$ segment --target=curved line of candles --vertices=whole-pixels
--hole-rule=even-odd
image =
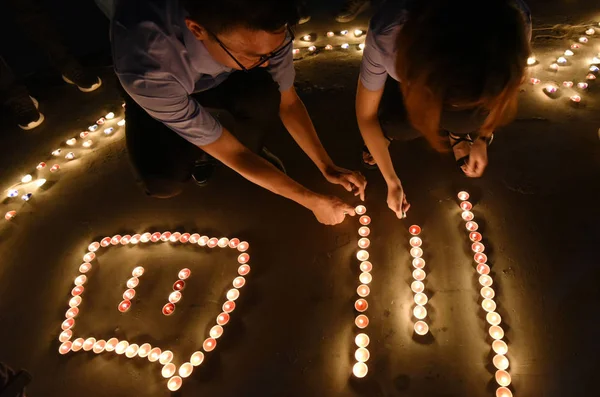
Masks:
[[[144,274],[145,270],[142,266],[138,266],[132,270],[132,276],[126,283],[127,288],[123,295],[123,299],[118,306],[118,310],[123,313],[128,311],[132,304],[132,300],[136,294],[135,288],[139,285],[139,278]],[[79,270],[81,271],[85,268],[85,272],[91,270],[91,263],[85,263],[80,266]],[[96,246],[93,242],[88,248],[92,247],[96,249]]]
[[[367,249],[370,245],[370,241],[368,238],[370,231],[369,225],[371,221],[370,217],[366,215],[366,206],[360,205],[355,208],[356,215],[359,215],[359,221],[361,225],[358,230],[359,237],[358,246],[359,250],[356,255],[360,263],[360,268],[361,272],[359,278],[360,284],[356,291],[359,297],[355,302],[354,307],[358,314],[355,318],[355,324],[358,329],[362,331],[369,325],[369,319],[364,313],[368,307],[368,303],[366,299],[370,292],[369,284],[372,280],[371,270],[373,266],[369,260],[369,254]],[[368,372],[368,367],[366,363],[370,357],[370,353],[367,348],[370,342],[369,336],[365,332],[360,332],[355,337],[354,341],[357,348],[354,354],[356,362],[353,366],[353,375],[358,378],[362,378],[366,376]]]
[[[99,242],[92,242],[88,247],[88,251],[83,257],[84,262],[79,268],[80,274],[75,278],[68,309],[61,327],[59,353],[64,355],[72,351],[92,351],[97,354],[104,352],[111,352],[131,358],[137,357],[146,358],[151,362],[158,362],[163,366],[161,372],[163,377],[168,378],[167,384],[168,390],[175,391],[181,387],[184,378],[190,376],[195,366],[199,366],[204,360],[204,353],[214,350],[217,344],[217,340],[223,333],[223,326],[229,322],[231,313],[235,308],[235,301],[240,295],[240,289],[244,286],[246,281],[245,277],[250,271],[249,261],[250,257],[248,253],[249,243],[238,239],[218,238],[186,233],[164,231],[151,233],[147,232],[141,234],[106,237]],[[199,244],[199,246],[212,248],[216,247],[236,249],[240,252],[237,260],[240,265],[237,270],[238,274],[232,282],[233,287],[226,292],[226,300],[222,307],[222,312],[216,317],[216,325],[209,330],[209,337],[204,340],[201,351],[197,351],[192,354],[188,362],[182,364],[178,367],[172,363],[174,356],[173,352],[145,343],[140,346],[136,343],[131,344],[126,340],[119,340],[114,337],[107,340],[97,340],[93,337],[73,339],[73,330],[75,326],[75,317],[79,314],[82,297],[88,277],[86,275],[93,267],[92,263],[96,257],[98,250],[112,246],[143,243],[154,243],[163,242]],[[138,285],[140,276],[144,273],[144,267],[138,266],[132,271],[132,277],[127,281],[128,290],[123,294],[131,297],[135,296],[134,288]],[[190,276],[191,271],[187,268],[180,270],[178,275],[179,279],[174,286],[174,292],[179,292],[185,284],[184,280]],[[176,284],[181,284],[181,289],[176,289]],[[171,303],[172,293],[169,298]]]
[[[422,257],[423,253],[422,244],[422,239],[418,236],[421,232],[421,227],[417,225],[413,225],[409,228],[409,232],[412,236],[409,241],[411,247],[410,252],[414,269],[412,273],[414,280],[411,285],[411,289],[414,294],[413,300],[416,305],[413,309],[412,315],[418,320],[414,324],[414,332],[420,335],[426,335],[429,331],[429,326],[424,320],[427,316],[427,310],[424,306],[428,303],[428,298],[425,292],[424,282],[426,275],[425,268],[425,261]]]
[[[486,248],[482,242],[483,237],[478,231],[478,225],[474,220],[474,215],[471,211],[473,206],[468,200],[470,195],[465,191],[458,192],[459,205],[462,211],[462,218],[466,222],[465,226],[469,234],[469,238],[472,243],[471,248],[474,254],[475,268],[479,276],[479,282],[482,287],[480,293],[483,299],[481,304],[482,308],[486,313],[486,320],[490,327],[488,332],[492,340],[491,348],[495,353],[492,362],[496,369],[495,378],[499,386],[496,390],[496,397],[513,397],[511,390],[507,388],[511,383],[511,376],[507,370],[509,366],[509,361],[505,354],[508,352],[508,347],[506,342],[502,340],[504,336],[504,331],[501,326],[501,317],[496,311],[497,304],[494,300],[495,292],[492,288],[493,280],[490,274],[490,268],[487,263],[488,257],[484,252]]]

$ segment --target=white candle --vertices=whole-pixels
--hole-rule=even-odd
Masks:
[[[511,382],[511,378],[510,374],[506,371],[502,370],[497,370],[495,374],[495,378],[496,380],[499,385],[504,387],[509,386]]]
[[[504,341],[500,340],[495,340],[492,344],[492,348],[494,352],[501,355],[505,355],[508,351],[508,347],[506,343]]]
[[[200,351],[197,351],[191,355],[190,362],[193,366],[199,366],[204,360],[204,353]]]
[[[424,291],[424,284],[420,281],[413,281],[411,284],[411,290],[415,293],[420,293]]]
[[[193,367],[191,363],[188,362],[181,365],[178,371],[180,377],[181,376],[183,378],[190,376],[193,370]]]
[[[457,195],[458,199],[464,201],[468,200],[470,196],[468,192],[464,191],[460,191]]]
[[[129,345],[130,344],[126,341],[124,340],[118,342],[115,348],[115,353],[119,354],[120,355],[124,354]]]
[[[105,347],[105,351],[110,352],[115,351],[116,347],[118,344],[119,343],[118,339],[113,337],[108,340]]]
[[[535,64],[537,62],[536,58],[532,56],[527,59],[527,65],[531,66]]]
[[[59,353],[62,355],[66,354],[70,351],[71,351],[72,346],[72,342],[68,341],[66,341],[62,343],[59,348]]]
[[[412,262],[412,265],[416,268],[424,268],[425,264],[426,263],[424,259],[420,258],[414,258]]]
[[[503,329],[499,326],[491,326],[489,329],[489,333],[492,338],[496,340],[499,340],[503,338],[504,337],[504,333]]]
[[[371,262],[367,261],[363,261],[365,262],[361,262],[360,266],[360,270],[363,272],[369,272],[371,271],[373,267]]]
[[[82,338],[78,338],[74,340],[72,344],[71,349],[74,352],[76,352],[82,349],[84,341],[84,339]]]
[[[150,353],[151,349],[152,351],[152,347],[149,343],[145,343],[141,345],[138,351],[138,356],[142,358],[146,358]]]
[[[137,355],[137,354],[139,350],[139,346],[136,344],[132,344],[130,345],[129,345],[125,352],[126,357],[131,358],[132,358]]]
[[[410,250],[410,253],[413,258],[420,258],[423,254],[423,250],[419,247],[415,247]]]
[[[90,337],[85,340],[82,347],[84,351],[88,351],[92,350],[93,347],[96,342],[96,339],[92,337]]]
[[[487,312],[486,318],[487,322],[491,325],[499,325],[501,322],[501,317],[498,313],[494,312],[489,312],[488,314]]]
[[[370,240],[367,238],[362,238],[358,240],[358,245],[361,249],[365,249],[369,247],[370,245]]]
[[[104,351],[106,347],[106,341],[102,340],[100,340],[96,342],[93,347],[93,352],[97,354],[98,354]]]
[[[355,352],[355,359],[360,362],[367,362],[370,357],[370,353],[368,350],[368,349],[360,347]]]
[[[365,237],[369,235],[370,234],[370,230],[369,227],[365,226],[363,226],[359,228],[358,232],[360,236]]]
[[[357,252],[357,259],[361,261],[366,261],[369,259],[369,255],[368,251],[364,250],[361,250]]]
[[[136,277],[141,277],[144,273],[145,269],[141,266],[137,266],[139,267],[134,268],[132,272],[132,276],[138,278]]]
[[[413,316],[420,320],[424,319],[427,315],[427,311],[425,307],[418,305],[413,309]]]
[[[170,378],[167,384],[169,390],[172,391],[176,391],[181,387],[182,383],[182,379],[178,376],[172,376],[174,377]]]
[[[509,367],[509,362],[507,358],[503,355],[495,355],[493,359],[493,363],[496,368],[501,370],[505,370]]]
[[[169,378],[175,374],[176,370],[176,368],[174,364],[170,363],[163,366],[161,373],[164,378]]]
[[[162,353],[160,348],[156,347],[152,349],[147,357],[150,362],[155,362],[160,359],[160,357]]]
[[[424,306],[428,301],[428,297],[423,293],[416,293],[414,296],[414,300],[417,305],[419,305]]]
[[[127,282],[126,284],[127,288],[131,288],[132,289],[137,287],[139,283],[139,279],[136,277],[131,277]]]
[[[238,289],[243,287],[245,284],[245,278],[241,276],[237,276],[233,281],[233,286]]]
[[[69,301],[69,306],[72,307],[78,307],[82,300],[81,296],[73,296]]]
[[[463,211],[461,215],[464,221],[470,221],[474,219],[474,214],[470,211]]]
[[[414,325],[414,329],[416,333],[420,335],[424,335],[428,333],[429,329],[428,324],[423,321],[417,321]]]
[[[217,339],[223,334],[223,327],[219,325],[215,325],[210,329],[209,333],[212,338]]]
[[[174,355],[173,354],[170,350],[165,350],[165,351],[161,353],[159,359],[159,363],[163,365],[170,364],[173,359]]]
[[[240,293],[238,289],[230,289],[226,294],[226,298],[231,301],[234,301],[239,297]]]
[[[496,308],[496,303],[491,299],[487,299],[487,298],[483,300],[481,305],[486,312],[493,312]]]
[[[355,338],[355,344],[359,347],[360,347],[364,348],[368,346],[370,342],[370,339],[367,334],[363,333],[359,333]]]
[[[493,299],[495,295],[495,291],[490,287],[482,287],[480,292],[482,297],[488,299]]]
[[[182,296],[181,292],[179,291],[175,291],[171,292],[168,298],[169,302],[174,304],[179,302],[181,300]]]
[[[422,244],[422,239],[418,237],[412,237],[409,241],[410,245],[413,247],[420,247]]]
[[[366,272],[364,272],[360,274],[359,279],[362,284],[368,284],[372,281],[372,277],[370,273]]]
[[[178,274],[178,278],[182,280],[188,279],[191,274],[191,270],[187,268],[183,268],[185,269],[180,270]]]
[[[356,215],[364,215],[366,212],[366,207],[364,205],[360,205],[355,208]]]
[[[421,281],[425,279],[426,275],[425,271],[424,271],[421,269],[415,269],[412,274],[414,279],[418,281]]]
[[[513,396],[511,391],[507,388],[505,387],[501,387],[497,389],[496,393],[496,397],[511,397]]]
[[[370,288],[366,285],[360,285],[357,289],[357,293],[360,297],[364,297],[368,296],[370,292]]]
[[[82,286],[87,281],[87,277],[84,275],[79,275],[81,276],[76,277],[74,281],[74,284],[77,286]]]
[[[59,336],[59,341],[64,343],[72,338],[72,332],[69,328],[69,330],[62,331],[60,335]]]
[[[491,286],[493,283],[493,282],[492,278],[488,275],[481,275],[479,278],[479,282],[481,286],[487,287]]]
[[[362,378],[366,376],[368,372],[368,368],[366,364],[363,362],[357,362],[353,367],[353,372],[354,376],[358,378]]]

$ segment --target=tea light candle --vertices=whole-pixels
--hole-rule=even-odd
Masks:
[[[72,344],[71,349],[74,352],[76,352],[82,349],[84,341],[84,339],[82,338],[78,338],[74,340]]]
[[[600,58],[598,57],[593,57],[591,61],[592,64],[600,64]]]
[[[490,273],[490,267],[486,264],[478,264],[476,268],[478,273],[482,275],[486,275]]]
[[[364,50],[366,46],[365,43],[361,43],[358,45],[358,49],[361,51]]]
[[[481,286],[487,287],[491,286],[493,283],[493,282],[492,278],[488,275],[481,275],[479,278],[479,282]]]
[[[491,299],[487,298],[483,300],[481,304],[483,309],[487,312],[493,312],[496,308],[496,303]],[[492,325],[496,325],[498,324],[494,324]]]
[[[233,281],[233,286],[238,289],[243,287],[245,284],[245,278],[241,276],[237,276]]]
[[[573,56],[574,54],[574,52],[572,50],[568,49],[564,52],[565,57],[566,56]]]
[[[540,79],[534,78],[530,78],[530,83],[534,85],[536,85],[540,83],[541,81]]]
[[[358,378],[362,378],[366,376],[368,372],[368,368],[366,364],[363,362],[358,362],[354,364],[353,368],[353,372],[354,376]]]
[[[371,222],[371,218],[369,217],[370,216],[364,215],[359,218],[360,225],[361,224],[365,226],[369,225]]]
[[[462,201],[460,204],[460,208],[464,211],[470,211],[472,208],[472,204],[468,201]]]
[[[372,280],[372,276],[371,274],[367,272],[364,272],[360,274],[359,279],[362,284],[369,284]]]
[[[82,349],[85,351],[89,351],[92,350],[93,347],[96,342],[96,339],[92,337],[91,337],[89,338],[88,338],[84,341]]]
[[[360,270],[363,272],[369,272],[371,271],[373,267],[371,262],[367,261],[363,261],[365,262],[361,262],[360,266]]]
[[[419,257],[420,258],[414,258],[412,262],[413,267],[418,268],[424,268],[426,262],[425,261],[425,260]]]
[[[355,208],[355,213],[358,215],[364,215],[366,212],[366,207],[364,205],[360,205],[356,207]]]
[[[244,264],[248,263],[250,258],[249,254],[245,253],[243,253],[238,256],[238,263],[243,264]]]
[[[224,248],[228,247],[229,243],[229,239],[225,237],[223,237],[219,239],[217,244],[220,248]]]
[[[365,297],[369,295],[370,291],[369,287],[366,285],[360,285],[357,289],[357,294],[361,297]]]
[[[370,240],[367,238],[362,238],[358,240],[358,245],[361,249],[365,249],[369,247],[370,245]]]
[[[174,374],[176,371],[176,367],[174,364],[170,363],[163,366],[161,373],[164,378],[169,378],[174,375]]]
[[[367,362],[370,357],[370,353],[367,348],[359,347],[355,352],[355,359],[359,362]]]
[[[139,350],[139,346],[136,344],[132,344],[130,345],[129,345],[125,352],[126,357],[131,358],[132,358],[137,355],[137,354]]]
[[[58,149],[57,149],[51,152],[53,153],[50,153],[54,156],[59,156],[61,154],[62,150],[60,148]]]
[[[235,308],[235,302],[231,301],[227,301],[223,304],[222,308],[223,312],[227,313],[231,313]]]
[[[126,284],[127,288],[135,288],[137,287],[139,283],[139,279],[137,277],[133,277],[129,279]]]
[[[170,303],[175,304],[179,302],[181,300],[182,296],[181,292],[177,291],[174,291],[169,295],[168,300]]]
[[[68,341],[66,341],[61,344],[59,348],[59,353],[62,355],[66,354],[70,351],[71,351],[72,346],[72,342]]]
[[[181,377],[177,376],[173,376],[172,379],[171,377],[167,383],[167,386],[170,391],[176,391],[180,388],[182,384],[182,380]]]
[[[124,126],[126,124],[126,120],[124,119],[123,119],[117,122],[118,127],[119,126]]]
[[[493,359],[493,363],[496,368],[501,370],[505,370],[508,368],[509,364],[509,360],[503,355],[495,355]]]
[[[180,238],[182,234],[179,232],[175,232],[169,237],[169,241],[171,242],[175,242],[179,241]],[[217,239],[217,243],[218,245],[218,241]]]
[[[296,48],[294,48],[293,51],[293,55],[298,55],[300,53],[300,49]]]
[[[231,301],[235,301],[239,296],[240,294],[239,290],[235,289],[230,289],[226,294],[226,298]]]
[[[74,152],[69,152],[69,154],[68,152],[66,156],[65,154],[65,159],[70,160],[74,159],[75,157],[75,156]]]
[[[484,252],[485,248],[485,247],[482,243],[478,242],[474,242],[471,246],[472,251],[479,253]]]
[[[426,275],[425,271],[424,271],[421,269],[415,269],[412,274],[414,279],[418,281],[421,281],[425,279]]]
[[[222,326],[228,323],[230,319],[230,315],[227,313],[224,312],[218,315],[216,320],[217,324]]]
[[[496,393],[496,397],[513,397],[512,393],[508,388],[504,387],[501,387],[497,389]]]
[[[409,233],[414,236],[416,236],[420,234],[421,230],[421,228],[417,225],[411,225],[409,229]]]
[[[172,352],[170,350],[166,350],[160,354],[159,363],[163,365],[166,365],[172,362],[174,356]]]
[[[200,351],[197,351],[191,355],[190,362],[193,366],[199,366],[204,360],[204,353]]]
[[[181,365],[178,371],[179,375],[183,378],[189,377],[193,371],[193,367],[191,363],[188,362]]]
[[[327,32],[327,37],[328,37],[330,38],[335,36],[335,33],[331,31]]]
[[[489,299],[491,299],[495,296],[495,292],[492,288],[488,287],[483,287],[480,292],[482,297]]]
[[[510,374],[506,371],[502,370],[497,370],[495,374],[495,378],[496,380],[499,385],[504,387],[509,386],[511,382],[511,378]]]
[[[181,280],[184,280],[188,278],[191,274],[191,270],[187,268],[184,268],[180,270],[178,274],[178,278]]]
[[[499,340],[503,338],[504,336],[504,332],[502,328],[498,326],[491,326],[489,329],[489,333],[492,338],[496,340]]]
[[[556,71],[559,69],[559,65],[557,63],[553,63],[550,65],[550,69]]]
[[[46,167],[46,163],[44,162],[40,162],[36,167],[37,170],[40,170]]]
[[[492,348],[496,354],[503,355],[505,355],[508,351],[508,347],[506,343],[504,341],[500,340],[495,340],[492,344]],[[508,385],[504,385],[502,386],[506,386]]]
[[[492,311],[492,312],[487,313],[486,318],[487,322],[491,325],[499,325],[501,322],[501,316],[497,313]]]
[[[592,28],[587,29],[585,32],[587,35],[593,35],[595,34],[595,30]]]
[[[150,362],[155,362],[159,360],[162,353],[160,348],[156,347],[155,346],[150,352],[147,357]]]
[[[350,32],[347,30],[343,30],[339,32],[341,33],[340,34],[344,36],[348,34]]]
[[[355,37],[359,37],[363,35],[364,32],[360,29],[355,29],[354,31],[354,35]]]
[[[363,314],[361,314],[357,316],[355,320],[355,324],[358,328],[363,329],[367,327],[369,323],[369,320],[367,316]]]
[[[589,71],[592,72],[596,72],[600,71],[600,68],[598,66],[594,65],[593,65],[591,67],[590,65]]]
[[[176,291],[182,291],[184,288],[185,290],[185,281],[181,280],[177,280],[173,285],[173,290]]]
[[[127,299],[124,299],[124,300],[120,302],[118,306],[118,310],[123,313],[129,310],[131,306],[131,301]]]
[[[68,330],[62,331],[60,335],[59,336],[59,341],[64,343],[72,338],[73,333],[69,328]]]
[[[190,243],[195,244],[197,243],[200,237],[201,236],[197,233],[195,233],[191,235],[189,241]],[[239,240],[237,239],[232,239],[234,240],[230,241],[230,245],[234,243],[237,244],[239,244]],[[232,248],[234,248],[233,246]]]
[[[95,258],[95,254],[91,252],[88,252],[85,256],[84,254],[83,261],[86,262],[90,262],[94,260]]]
[[[415,293],[422,293],[424,290],[424,283],[423,283],[420,281],[413,281],[411,284],[411,290]]]
[[[414,302],[418,305],[424,306],[428,301],[428,300],[427,296],[424,293],[420,292],[422,293],[416,293],[414,296]]]
[[[209,334],[212,338],[217,339],[223,334],[223,327],[219,325],[215,325],[210,329]]]
[[[470,211],[463,211],[461,217],[466,221],[470,221],[474,219],[474,214]]]
[[[567,63],[567,59],[564,57],[559,57],[556,62],[559,64],[565,64]]]
[[[12,219],[16,216],[17,212],[13,210],[10,211],[9,211],[5,214],[5,218],[6,220],[10,220]]]
[[[418,305],[413,309],[413,316],[420,320],[424,319],[427,315],[427,311],[425,307]]]
[[[74,281],[74,284],[77,286],[82,286],[87,281],[87,277],[84,275],[79,275],[81,276],[76,277]]]
[[[84,287],[82,286],[77,286],[73,288],[71,292],[72,296],[78,296],[82,294],[84,290]]]
[[[162,314],[166,316],[170,316],[175,310],[175,306],[173,303],[169,302],[170,303],[165,304],[162,309]]]
[[[464,191],[460,191],[457,195],[458,199],[462,201],[464,201],[468,200],[470,196],[468,192]]]
[[[247,251],[249,248],[249,243],[245,241],[243,241],[239,243],[238,248],[237,246],[238,251],[243,252]]]
[[[359,250],[357,254],[357,259],[361,261],[365,261],[369,259],[369,255],[368,251],[364,250]]]
[[[423,254],[423,250],[419,247],[413,247],[410,251],[411,256],[415,258],[418,258],[422,256]]]
[[[577,85],[579,89],[580,89],[584,90],[588,88],[588,84],[584,82],[579,82]]]
[[[164,231],[160,236],[160,240],[164,242],[167,242],[170,238],[172,234],[172,233],[168,231]]]
[[[142,358],[146,358],[150,353],[152,349],[151,345],[148,343],[143,343],[139,348],[138,352],[138,356]]]
[[[476,222],[472,221],[467,221],[469,222],[466,222],[465,226],[468,231],[473,231],[471,232],[478,230],[478,225]]]
[[[203,345],[203,349],[207,352],[209,352],[215,349],[217,343],[215,339],[211,338],[207,338],[204,342]]]
[[[134,268],[132,272],[132,276],[138,278],[136,277],[141,277],[144,273],[145,269],[141,266],[137,266],[139,267]]]
[[[315,52],[317,48],[316,46],[312,45],[308,47],[308,51],[311,52]]]
[[[118,245],[120,242],[122,237],[119,235],[114,235],[111,239],[111,244],[114,245]]]
[[[150,240],[153,242],[157,242],[161,240],[161,233],[157,232],[156,232],[152,234]]]
[[[368,302],[364,299],[360,298],[361,299],[356,300],[355,305],[354,305],[356,310],[359,312],[363,312],[367,310],[368,306]]]
[[[73,308],[68,309],[66,313],[65,312],[65,317],[68,318],[74,318],[78,315],[79,311],[80,310],[76,307],[71,307]]]
[[[20,192],[16,189],[12,189],[8,191],[7,197],[13,198],[17,196],[19,193]]]
[[[305,41],[313,41],[313,36],[309,34],[302,36],[302,40]]]
[[[347,49],[349,48],[349,44],[347,43],[343,43],[341,46],[342,49]]]
[[[116,347],[117,346],[119,342],[118,339],[113,337],[114,338],[110,338],[106,343],[105,347],[105,351],[110,352],[115,351]]]
[[[141,240],[141,236],[140,234],[136,234],[131,237],[130,243],[134,245],[140,242]]]
[[[417,237],[412,237],[409,241],[410,245],[413,247],[420,247],[422,244],[422,242],[421,238]]]
[[[417,321],[414,325],[414,331],[419,335],[424,335],[428,333],[429,329],[428,324],[423,321]]]
[[[573,87],[574,83],[571,81],[564,81],[563,84],[564,87],[569,88]]]
[[[98,129],[98,125],[92,125],[88,127],[88,129],[90,132],[94,132]]]
[[[578,41],[583,44],[589,43],[587,42],[589,41],[587,37],[582,37],[584,36],[580,37]]]
[[[537,62],[536,58],[532,56],[527,59],[527,65],[531,66],[536,64]]]
[[[359,347],[364,348],[368,346],[370,342],[370,339],[367,334],[363,333],[359,333],[355,338],[355,344]]]
[[[105,135],[109,135],[113,133],[114,131],[114,127],[109,127],[111,128],[104,129],[104,133]]]

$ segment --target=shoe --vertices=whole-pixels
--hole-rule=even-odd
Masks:
[[[263,147],[261,151],[260,156],[266,160],[273,165],[282,172],[287,175],[287,172],[283,163],[278,157],[271,152],[265,147]]]
[[[341,23],[345,23],[353,21],[357,16],[369,8],[370,4],[370,0],[345,0],[344,4],[342,8],[336,17],[336,21]]]
[[[63,71],[62,79],[69,84],[76,85],[79,89],[81,91],[86,93],[94,91],[102,85],[102,81],[99,77],[92,74],[85,70],[79,65],[74,63],[73,63],[66,66]]]
[[[217,161],[211,156],[204,154],[202,158],[196,161],[193,168],[192,172],[192,176],[197,186],[203,187],[207,185],[215,170]]]
[[[16,121],[18,126],[23,130],[30,130],[35,128],[42,124],[45,119],[44,115],[38,111],[39,104],[37,100],[25,93],[11,98],[7,102],[7,104]]]

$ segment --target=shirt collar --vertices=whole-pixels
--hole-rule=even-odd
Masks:
[[[188,53],[191,65],[198,73],[204,74],[208,74],[214,77],[220,74],[232,72],[234,69],[221,64],[212,57],[206,48],[203,42],[197,39],[184,23],[182,26],[184,43]]]

